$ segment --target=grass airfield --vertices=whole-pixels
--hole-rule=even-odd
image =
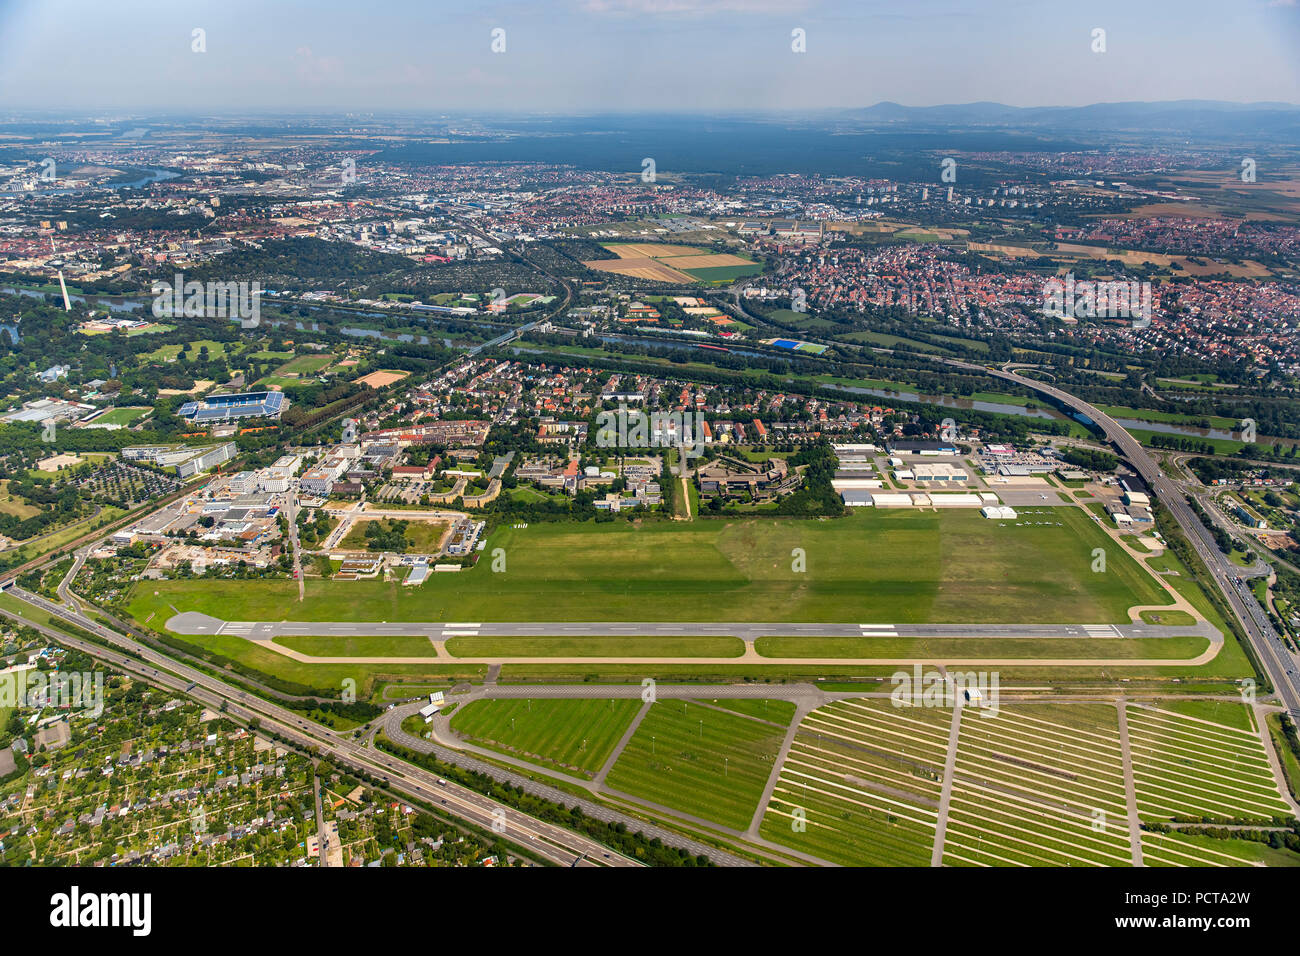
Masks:
[[[490,536],[484,556],[503,548],[507,571],[493,574],[490,559],[457,574],[434,575],[417,589],[394,582],[306,580],[306,601],[297,601],[297,583],[287,579],[240,581],[145,581],[133,588],[128,607],[137,620],[165,621],[178,611],[200,611],[228,621],[653,621],[987,623],[1124,623],[1132,606],[1169,603],[1156,581],[1077,508],[1055,509],[1060,522],[999,526],[974,512],[884,512],[827,520],[716,520],[632,526],[624,523],[534,524],[525,529],[500,528]],[[1106,572],[1092,572],[1095,548],[1106,551]],[[806,571],[793,570],[800,548]]]

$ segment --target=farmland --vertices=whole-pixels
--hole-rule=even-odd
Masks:
[[[759,264],[731,253],[714,253],[688,246],[652,243],[620,243],[604,245],[618,258],[587,261],[583,264],[592,269],[637,278],[669,283],[712,282],[723,282],[762,272]]]

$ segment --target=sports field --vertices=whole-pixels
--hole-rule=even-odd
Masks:
[[[504,548],[508,571],[494,574],[486,561],[455,575],[434,575],[420,588],[405,588],[394,582],[306,580],[306,601],[298,602],[296,581],[140,581],[130,596],[130,610],[139,619],[167,620],[177,611],[200,611],[225,620],[386,621],[700,621],[1126,623],[1128,606],[1169,603],[1154,580],[1078,510],[1062,508],[1056,524],[996,527],[976,513],[903,511],[870,513],[832,520],[674,522],[633,527],[622,524],[536,524],[524,529],[501,527],[491,534],[486,549]],[[1106,573],[1092,573],[1092,550],[1101,547],[1107,552]],[[792,550],[804,549],[806,572],[792,571]]]
[[[596,699],[506,699],[475,701],[453,713],[450,728],[469,742],[534,763],[586,778],[594,776],[607,760],[641,706],[637,699],[602,700]]]
[[[152,407],[136,406],[118,406],[110,409],[92,421],[97,425],[110,425],[129,426],[151,411]]]

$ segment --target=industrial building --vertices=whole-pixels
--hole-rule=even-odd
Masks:
[[[974,493],[932,493],[928,495],[931,505],[938,508],[945,507],[979,507],[982,503],[980,496]]]
[[[175,467],[178,477],[185,478],[202,472],[233,458],[238,448],[232,441],[218,445],[210,445],[201,447],[177,445],[133,446],[122,449],[122,459],[129,461],[147,461],[163,468]]]
[[[952,482],[963,483],[968,480],[967,472],[949,463],[941,462],[923,462],[916,465],[913,470],[917,482]]]

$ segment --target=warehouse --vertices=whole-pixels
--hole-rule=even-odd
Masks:
[[[875,493],[871,495],[873,504],[876,507],[886,508],[891,507],[909,507],[913,504],[910,495],[902,493]]]
[[[937,508],[942,507],[979,507],[982,503],[980,497],[973,493],[931,493],[929,497],[931,505]]]
[[[879,479],[868,478],[864,477],[856,478],[836,478],[832,480],[832,487],[837,492],[843,492],[849,490],[876,489],[883,487],[883,481]]]
[[[949,463],[939,462],[924,462],[914,466],[915,481],[924,482],[966,482],[968,478],[967,472]]]

